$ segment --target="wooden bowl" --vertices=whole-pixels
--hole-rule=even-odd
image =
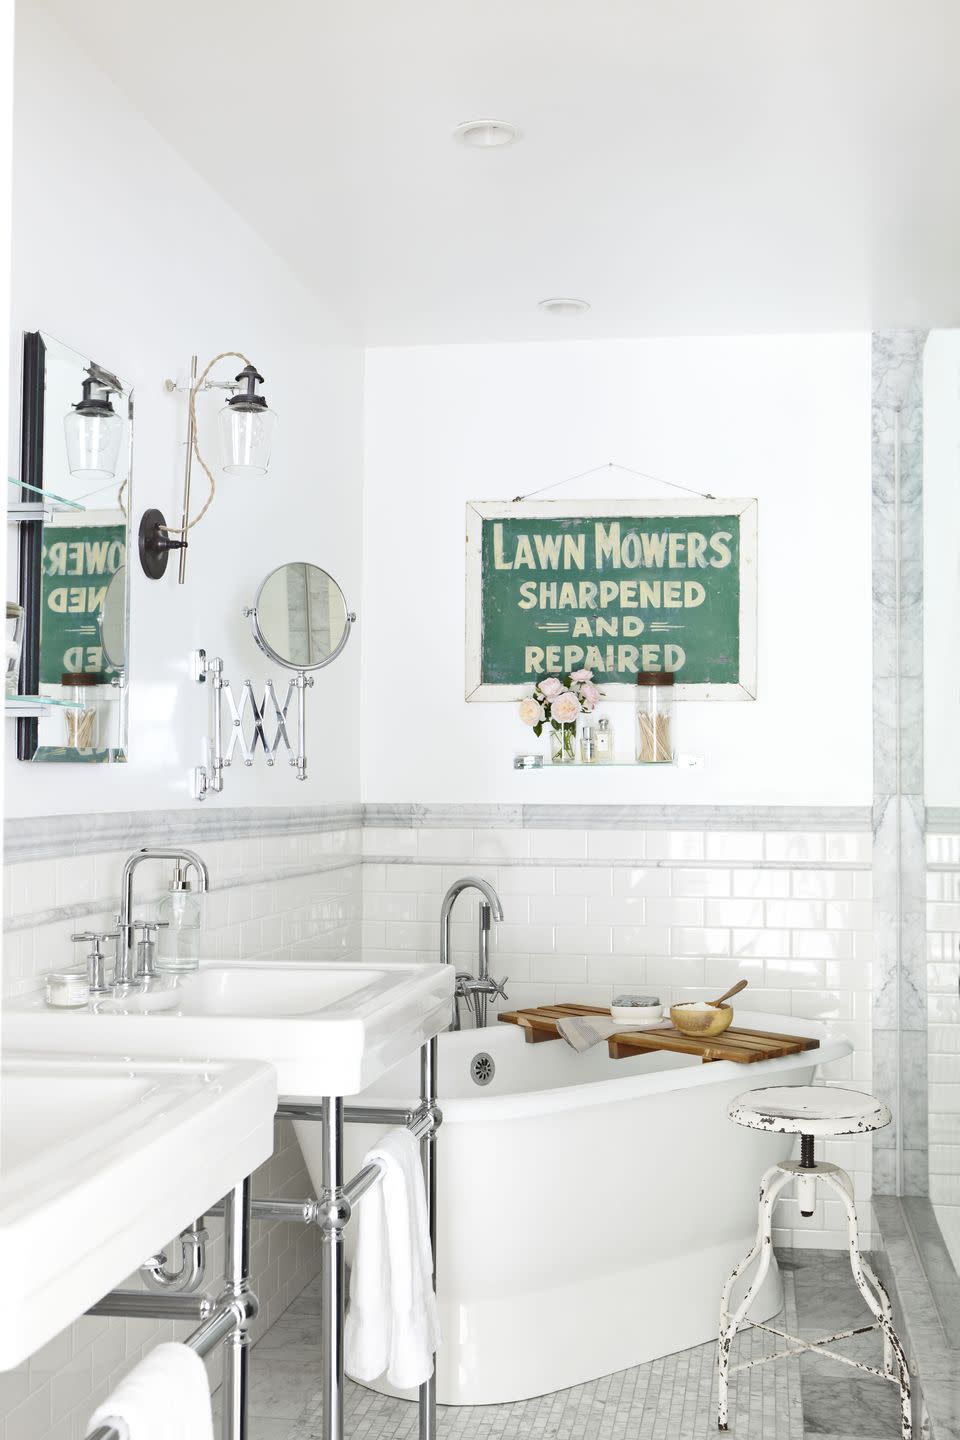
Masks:
[[[732,1023],[734,1012],[732,1006],[724,1005],[705,1011],[694,1011],[682,1006],[673,1005],[670,1009],[670,1017],[676,1029],[689,1036],[702,1039],[715,1038],[724,1032]]]

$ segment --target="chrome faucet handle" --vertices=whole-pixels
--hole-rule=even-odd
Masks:
[[[136,948],[136,962],[135,979],[156,977],[156,939],[159,929],[168,927],[169,922],[154,920],[133,921],[133,930],[142,932],[142,937]]]
[[[91,995],[101,995],[109,993],[109,988],[106,984],[105,977],[103,946],[106,941],[112,939],[116,941],[119,937],[119,929],[108,932],[83,931],[71,936],[71,941],[75,943],[88,942],[91,948],[86,958],[87,968],[88,990]]]
[[[491,1004],[498,997],[508,1000],[505,987],[509,981],[509,977],[505,977],[500,982],[493,977],[489,977],[489,984],[488,999]]]

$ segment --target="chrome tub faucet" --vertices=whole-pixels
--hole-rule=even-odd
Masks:
[[[461,1029],[460,1000],[466,1000],[472,1008],[476,1028],[484,1028],[487,1023],[487,1007],[497,996],[506,999],[505,987],[509,977],[499,981],[489,974],[489,941],[492,919],[503,921],[503,907],[498,894],[488,882],[478,877],[465,876],[455,881],[444,897],[441,908],[440,962],[450,964],[450,929],[453,906],[461,893],[468,889],[476,889],[483,897],[479,906],[478,952],[478,973],[476,977],[469,972],[457,972],[452,1022],[452,1029]]]

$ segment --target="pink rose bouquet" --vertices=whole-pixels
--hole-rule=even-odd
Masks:
[[[521,702],[519,709],[520,719],[532,728],[539,739],[546,724],[554,731],[555,747],[562,760],[573,761],[576,754],[576,722],[581,714],[590,714],[602,697],[601,691],[593,683],[593,671],[581,669],[558,676],[548,676],[537,684],[532,695]]]

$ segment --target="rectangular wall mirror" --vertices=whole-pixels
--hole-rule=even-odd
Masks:
[[[39,763],[115,763],[127,760],[129,585],[128,553],[133,423],[133,393],[113,372],[41,331],[24,335],[20,499],[19,596],[23,612],[23,648],[19,676],[19,707],[30,712],[18,720],[18,758]]]

